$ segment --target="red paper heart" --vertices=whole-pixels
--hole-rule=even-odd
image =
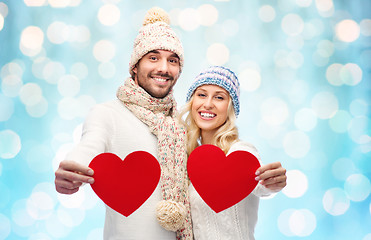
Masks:
[[[246,151],[236,151],[231,153],[227,157],[221,149],[213,145],[203,145],[198,147],[190,154],[187,165],[188,175],[195,189],[207,205],[217,213],[222,211],[236,204],[249,195],[254,189],[258,183],[255,179],[255,172],[260,166],[258,159],[252,154]]]
[[[150,153],[143,151],[137,151],[128,155],[123,161],[116,155],[112,153],[103,153],[96,156],[88,166],[94,170],[94,175],[95,183],[90,185],[94,191],[104,203],[116,211],[127,217],[139,208],[151,195],[157,186],[161,175],[161,169],[157,160]]]

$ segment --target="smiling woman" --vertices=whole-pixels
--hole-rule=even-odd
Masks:
[[[191,159],[193,150],[200,145],[214,145],[223,150],[225,154],[237,153],[235,151],[241,151],[248,152],[256,157],[260,162],[260,157],[254,146],[249,143],[239,140],[238,136],[238,132],[235,121],[240,109],[240,85],[237,77],[230,69],[219,66],[213,66],[202,71],[197,77],[189,89],[187,96],[188,102],[180,116],[188,115],[183,123],[187,126],[188,138],[188,144],[187,149]],[[254,231],[257,220],[259,202],[259,198],[263,196],[267,196],[279,191],[286,186],[286,170],[282,167],[280,162],[276,162],[257,168],[255,181],[259,181],[252,193],[234,205],[220,212],[214,212],[191,184],[189,190],[194,236],[196,240],[215,240],[232,239],[251,240],[255,239],[254,235]],[[242,162],[248,159],[242,158]],[[247,165],[251,165],[250,161]]]

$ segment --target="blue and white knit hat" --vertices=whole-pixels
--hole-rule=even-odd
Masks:
[[[229,69],[225,67],[219,66],[212,66],[207,68],[200,73],[196,76],[195,80],[189,89],[187,93],[187,97],[186,101],[188,102],[192,96],[194,92],[199,86],[206,85],[216,85],[221,87],[228,91],[233,103],[234,108],[236,116],[239,116],[240,106],[239,98],[240,94],[240,85],[236,74]]]

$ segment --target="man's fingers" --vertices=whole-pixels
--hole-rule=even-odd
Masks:
[[[80,188],[70,189],[65,188],[57,186],[56,185],[56,190],[58,193],[65,194],[71,194],[76,193],[79,189]]]
[[[59,179],[64,180],[70,182],[79,182],[90,183],[90,184],[94,183],[94,179],[91,177],[75,172],[67,171],[60,169],[58,169],[55,173],[56,179]]]
[[[59,167],[55,173],[55,185],[57,192],[64,194],[72,194],[78,191],[80,186],[84,183],[94,184],[93,174],[94,174],[93,170],[85,166],[75,162],[65,160],[60,163]]]
[[[94,172],[92,169],[81,164],[77,163],[73,161],[69,161],[65,160],[66,161],[62,161],[59,166],[60,169],[63,169],[67,171],[79,172],[85,175],[89,176],[93,176]]]
[[[56,178],[55,181],[56,188],[60,188],[72,190],[73,189],[78,189],[82,184],[82,182],[73,181],[75,182],[68,181],[64,179],[60,179]]]

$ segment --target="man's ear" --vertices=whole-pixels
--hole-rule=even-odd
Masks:
[[[136,64],[132,70],[136,75],[137,73],[137,66]]]

